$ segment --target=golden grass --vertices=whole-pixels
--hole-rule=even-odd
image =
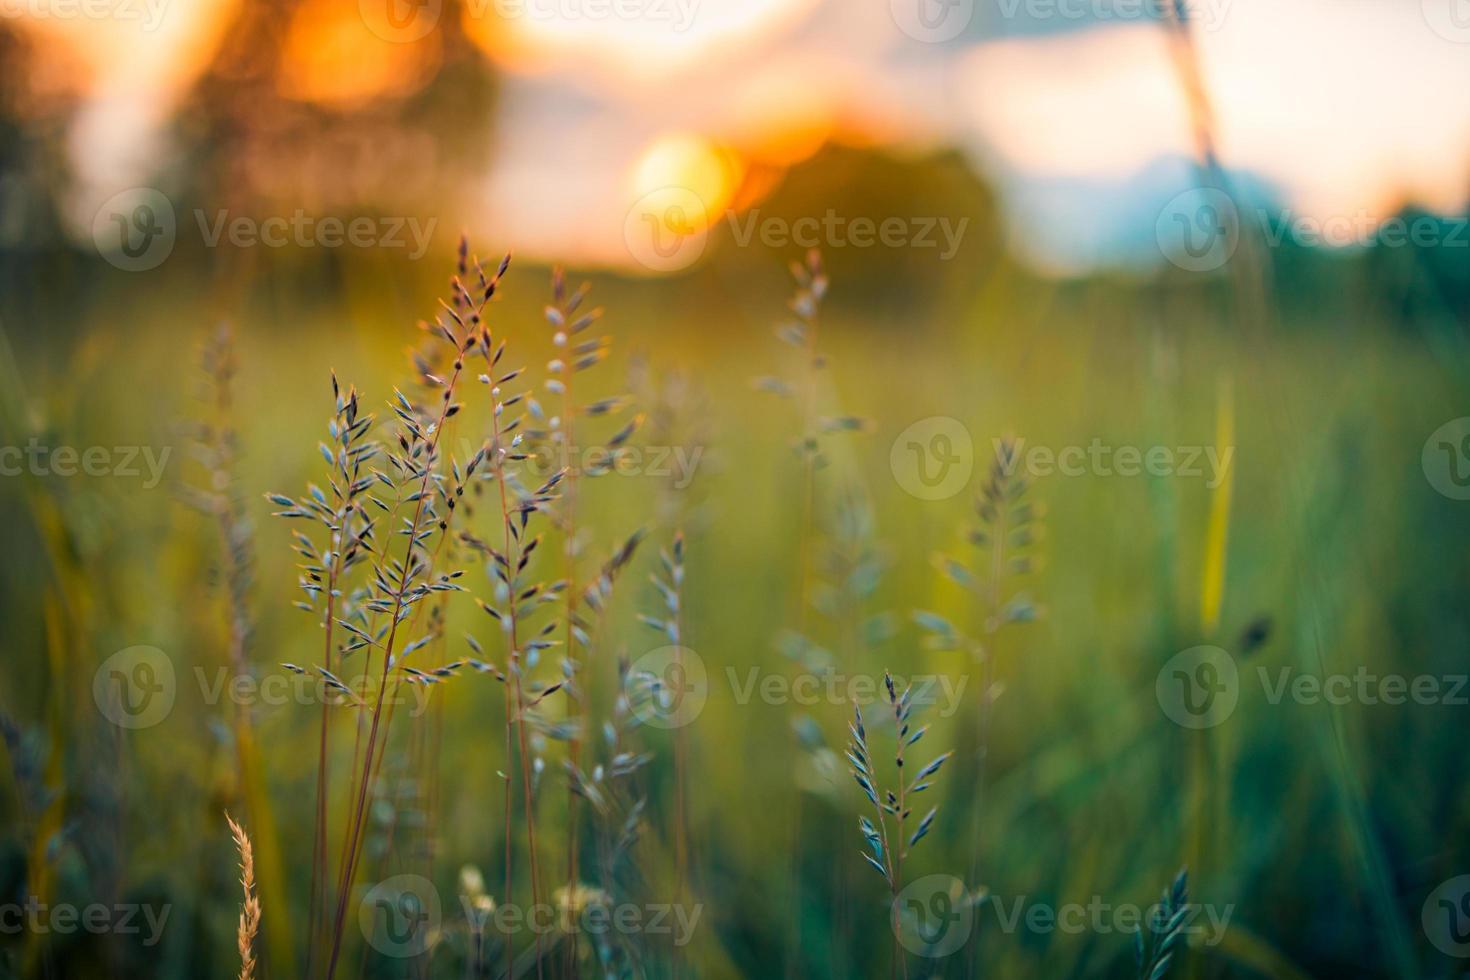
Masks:
[[[240,856],[241,875],[240,879],[244,895],[237,930],[237,944],[241,962],[239,980],[254,980],[257,965],[254,953],[254,946],[258,936],[261,918],[261,907],[256,892],[253,849],[251,841],[245,830],[226,813],[226,819]]]

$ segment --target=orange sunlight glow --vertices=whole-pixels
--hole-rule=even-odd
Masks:
[[[672,133],[658,137],[637,157],[629,176],[630,205],[623,224],[624,244],[638,263],[651,271],[674,272],[693,264],[702,255],[707,232],[729,208],[743,176],[744,165],[732,151],[696,134]]]
[[[689,133],[674,133],[659,137],[646,148],[634,164],[630,178],[632,195],[639,197],[667,187],[680,187],[693,193],[703,202],[711,215],[725,208],[733,197],[743,172],[743,165],[733,152],[701,136]]]
[[[769,71],[750,81],[737,92],[725,129],[731,142],[752,158],[770,167],[790,167],[812,156],[833,134],[837,111],[830,94],[809,84],[798,66],[783,66],[782,70]]]
[[[752,44],[784,30],[817,6],[820,0],[464,0],[461,18],[466,35],[503,68],[529,74],[572,68],[637,84],[666,79],[687,69],[736,57]]]
[[[64,90],[102,97],[133,96],[166,99],[192,80],[211,62],[225,28],[232,19],[239,0],[200,0],[186,4],[175,4],[162,0],[147,0],[117,10],[112,16],[87,17],[47,15],[43,4],[32,11],[27,4],[0,4],[0,18],[51,49],[47,58],[57,58],[67,69]]]
[[[409,96],[431,80],[440,62],[442,45],[440,32],[435,31],[410,41],[390,40],[371,28],[355,3],[345,4],[331,0],[305,0],[292,17],[282,55],[278,86],[283,96],[347,109],[379,98]]]
[[[344,111],[413,94],[429,83],[454,44],[454,4],[466,35],[497,73],[492,152],[484,159],[484,213],[534,253],[628,265],[628,217],[662,233],[698,236],[724,211],[749,207],[828,141],[854,143],[899,153],[947,145],[969,150],[983,173],[1013,195],[1021,182],[1123,184],[1162,160],[1188,158],[1188,115],[1157,23],[1120,20],[1066,32],[968,39],[921,50],[894,25],[888,3],[847,0],[300,0],[285,25],[276,84],[285,97]],[[1319,216],[1365,215],[1371,221],[1407,200],[1447,212],[1463,206],[1470,147],[1470,61],[1428,14],[1453,0],[1342,4],[1336,0],[1217,0],[1196,33],[1202,72],[1213,103],[1224,162],[1273,186],[1293,208]],[[236,21],[241,0],[132,0],[129,18],[57,17],[42,0],[0,3],[0,17],[46,52],[26,86],[37,107],[54,97],[77,100],[65,134],[73,181],[70,223],[84,230],[100,203],[123,188],[146,186],[173,161],[169,121]],[[680,191],[695,201],[639,201]]]

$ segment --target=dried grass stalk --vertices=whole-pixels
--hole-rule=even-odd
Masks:
[[[252,980],[256,975],[256,961],[253,950],[259,931],[261,916],[261,909],[256,890],[253,849],[251,841],[245,830],[226,813],[226,819],[240,855],[241,869],[241,883],[244,895],[237,931],[237,943],[241,959],[240,980]]]

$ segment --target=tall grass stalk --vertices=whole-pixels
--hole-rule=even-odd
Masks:
[[[545,316],[553,331],[553,343],[559,354],[547,367],[559,374],[561,412],[559,432],[562,448],[569,454],[576,451],[576,409],[573,397],[573,370],[569,370],[560,353],[569,343],[568,318],[574,314],[585,293],[585,286],[568,300],[563,270],[558,268],[553,271],[552,304],[545,309]],[[563,575],[567,583],[566,594],[564,643],[570,681],[569,696],[575,696],[577,660],[574,631],[578,595],[577,566],[578,549],[577,500],[578,467],[572,465],[565,482],[560,509],[563,539]],[[574,785],[569,781],[567,789],[566,831],[566,887],[573,890],[579,883],[578,863],[579,859],[576,794]],[[581,765],[582,725],[575,725],[569,733],[568,757],[573,768]],[[569,937],[566,962],[568,969],[575,969],[577,954],[577,937],[575,929]],[[602,314],[598,308],[583,318],[588,325]]]
[[[686,526],[699,518],[691,501],[693,480],[683,484],[672,474],[660,486],[658,519],[671,530],[670,546],[659,553],[664,577],[652,576],[655,585],[664,596],[668,618],[641,616],[642,620],[662,632],[674,649],[674,670],[684,677],[686,640],[685,573]],[[700,452],[708,440],[697,392],[688,377],[678,370],[659,378],[644,361],[635,362],[633,386],[648,407],[649,442],[655,446],[672,447],[682,445]],[[679,725],[673,730],[674,800],[672,833],[674,845],[675,902],[686,906],[693,891],[693,858],[689,833],[689,726]],[[687,965],[687,948],[674,949],[670,975],[677,980]]]
[[[1240,335],[1258,347],[1257,360],[1264,360],[1265,341],[1275,326],[1275,314],[1270,298],[1270,267],[1251,228],[1239,220],[1239,197],[1233,190],[1219,150],[1214,114],[1185,5],[1177,2],[1163,5],[1163,21],[1179,83],[1189,110],[1200,184],[1225,192],[1236,205],[1225,218],[1237,233],[1236,250],[1226,264],[1235,296],[1234,312]],[[1417,975],[1415,956],[1396,900],[1386,851],[1368,816],[1363,791],[1351,773],[1339,712],[1326,714],[1329,732],[1321,744],[1357,848],[1372,907],[1388,939],[1386,944],[1396,975],[1407,978]],[[1302,571],[1308,580],[1302,590],[1306,619],[1317,625],[1323,616],[1320,606],[1324,603],[1320,574],[1314,569]],[[1300,500],[1307,499],[1291,460],[1278,459],[1274,468]],[[1319,629],[1313,645],[1319,668],[1326,674]],[[1280,400],[1270,390],[1262,393],[1267,404],[1280,405]],[[1204,775],[1196,765],[1192,779],[1203,780]],[[1272,445],[1288,445],[1288,440],[1279,437]],[[1271,418],[1285,417],[1274,412]]]
[[[924,646],[934,651],[959,651],[982,668],[982,683],[974,719],[975,777],[971,803],[970,853],[967,890],[982,888],[983,833],[992,715],[1001,689],[995,673],[1002,631],[1010,625],[1035,619],[1038,611],[1026,594],[1010,591],[1012,578],[1031,572],[1037,510],[1028,500],[1029,482],[1016,473],[1019,460],[1016,440],[1008,437],[999,442],[974,505],[977,524],[966,532],[967,540],[977,554],[969,563],[946,554],[936,556],[935,563],[943,575],[965,592],[981,614],[977,632],[967,633],[936,612],[915,610],[914,619],[927,634]],[[972,954],[966,956],[966,976],[975,976],[983,946],[976,941]]]
[[[524,415],[508,415],[506,411],[525,402],[536,408],[523,392],[508,394],[502,388],[523,373],[523,369],[505,370],[499,366],[507,347],[503,339],[487,357],[488,371],[479,380],[491,387],[491,438],[483,452],[489,456],[489,478],[498,484],[499,548],[462,531],[461,538],[487,558],[490,571],[497,584],[495,602],[476,601],[498,625],[505,645],[504,667],[499,670],[477,660],[469,662],[476,670],[495,673],[504,685],[506,771],[501,774],[504,784],[504,900],[508,906],[513,900],[513,800],[515,788],[509,759],[516,757],[525,821],[528,861],[533,902],[539,906],[543,894],[536,820],[535,780],[528,731],[532,710],[564,684],[560,681],[536,692],[527,690],[527,675],[541,652],[557,643],[549,638],[558,624],[549,622],[532,636],[528,620],[540,605],[561,603],[565,580],[548,584],[527,579],[528,567],[541,539],[526,537],[532,515],[547,512],[558,497],[568,470],[559,469],[533,491],[520,486],[511,468],[530,458],[522,445],[525,435],[519,431]],[[534,946],[534,966],[539,977],[543,974],[542,937],[538,930]],[[504,950],[507,974],[512,976],[515,962],[512,938],[507,934]],[[471,646],[478,653],[484,648],[470,637]]]
[[[428,334],[452,350],[452,369],[444,377],[423,369],[424,378],[436,394],[425,407],[418,407],[399,391],[390,406],[397,418],[397,452],[388,451],[386,472],[373,465],[380,447],[363,439],[375,423],[372,416],[360,412],[356,390],[343,391],[333,375],[335,410],[329,429],[332,442],[321,449],[332,471],[331,494],[312,486],[300,501],[276,493],[268,496],[281,508],[277,516],[314,520],[328,529],[327,546],[319,550],[305,534],[296,534],[297,551],[304,557],[302,586],[313,602],[298,604],[310,611],[326,589],[327,629],[340,628],[351,637],[340,654],[365,651],[365,671],[377,670],[376,694],[371,704],[364,704],[335,674],[335,644],[330,640],[318,673],[335,700],[361,709],[341,849],[335,879],[335,909],[330,928],[326,977],[334,977],[341,954],[347,913],[363,849],[366,814],[386,749],[400,671],[413,683],[436,683],[454,674],[455,664],[428,673],[399,661],[433,641],[433,635],[400,645],[400,638],[415,624],[428,596],[460,589],[457,572],[435,575],[435,563],[467,480],[484,459],[482,450],[463,469],[452,459],[447,474],[439,450],[447,422],[462,410],[454,398],[468,356],[490,357],[490,335],[481,318],[508,264],[508,257],[489,278],[477,261],[469,268],[466,244],[460,244],[460,275],[451,281],[453,304],[445,303]],[[376,519],[365,516],[370,505],[394,518],[403,504],[412,504],[412,516],[398,532],[406,538],[400,557],[394,559],[391,543],[376,543]],[[343,574],[370,561],[372,568],[366,587],[345,605]],[[395,500],[391,508],[369,491],[384,485],[393,491]],[[319,874],[325,851],[325,833],[313,861]],[[318,767],[324,790],[329,786],[324,762]],[[436,531],[441,538],[432,550],[427,544]],[[315,891],[325,896],[325,881]],[[375,669],[374,652],[382,659]]]
[[[584,591],[579,578],[578,561],[582,548],[578,510],[581,465],[569,457],[578,451],[579,416],[594,418],[615,415],[627,405],[626,397],[609,397],[579,404],[574,391],[574,377],[603,363],[611,348],[608,336],[584,338],[585,332],[602,320],[603,308],[583,309],[590,284],[569,291],[563,269],[553,270],[551,303],[544,308],[544,317],[552,333],[553,356],[547,365],[546,387],[550,393],[559,395],[560,411],[546,436],[552,451],[561,453],[566,462],[566,475],[556,513],[562,536],[563,574],[565,585],[563,677],[570,711],[577,712],[566,728],[569,766],[580,769],[588,719],[582,674],[591,653],[593,628],[579,617],[579,603],[598,588],[595,582]],[[567,783],[566,851],[567,889],[575,889],[579,883],[578,867],[580,858],[579,807],[574,784]],[[642,420],[636,415],[608,440],[606,462],[588,468],[585,476],[594,477],[611,472],[617,457]],[[577,955],[577,934],[570,935],[565,959],[568,970],[574,967]]]
[[[518,598],[512,585],[508,593],[506,628],[508,693],[507,716],[513,723],[522,788],[533,904],[540,905],[540,877],[537,849],[534,796],[532,791],[524,712],[526,708],[519,631]],[[525,556],[513,521],[507,488],[506,455],[500,423],[504,405],[498,398],[498,387],[493,412],[492,456],[499,489],[505,565],[521,567]],[[508,818],[506,824],[507,870],[510,866],[511,842],[511,826]],[[539,931],[535,938],[537,976],[542,975]],[[512,901],[507,890],[507,906]],[[511,944],[507,942],[508,956]]]
[[[254,980],[256,973],[256,962],[254,947],[258,936],[261,918],[261,907],[256,890],[253,848],[249,836],[227,813],[226,818],[240,857],[240,880],[243,892],[243,900],[237,928],[237,947],[241,961],[239,980]]]
[[[452,676],[462,663],[456,662],[429,672],[406,666],[391,675],[385,728],[390,731],[401,683],[422,687],[428,713],[413,717],[407,759],[407,777],[400,776],[403,785],[414,791],[408,805],[421,807],[417,826],[425,875],[432,881],[440,768],[438,746],[442,730],[443,700],[434,695],[439,684]],[[452,558],[457,539],[451,532],[456,516],[472,517],[470,500],[463,496],[467,481],[484,457],[482,452],[469,464],[470,474],[451,459],[449,488],[439,490],[446,512],[439,524],[440,534],[429,557],[430,568],[437,568],[447,547]],[[443,386],[445,346],[442,335],[422,322],[419,328],[426,336],[422,344],[410,354],[419,396],[432,400]],[[418,631],[418,618],[429,609],[429,623],[413,646],[428,655],[437,652],[441,660],[446,657],[445,636],[449,592],[440,592],[437,602],[418,604],[413,611],[409,626]],[[404,801],[391,787],[387,792],[389,817],[382,831],[383,846],[378,860],[381,868],[394,856]],[[479,322],[475,300],[451,278],[451,312],[472,324]],[[472,281],[467,239],[460,239],[456,271],[459,283]],[[359,712],[358,739],[354,748],[353,771],[357,770],[361,757],[364,712]],[[503,264],[491,283],[485,282],[477,259],[474,265],[475,277],[492,291],[504,271]],[[371,784],[381,786],[380,775],[389,753],[379,753]],[[390,511],[389,522],[397,515],[401,493]],[[481,336],[480,353],[488,346],[488,340]],[[381,614],[375,612],[371,621],[374,629]],[[455,347],[453,356],[457,359],[463,354]],[[480,486],[472,484],[469,488],[477,492]]]
[[[859,816],[859,829],[868,850],[860,852],[867,863],[883,876],[890,892],[889,924],[893,937],[891,971],[893,976],[908,976],[907,959],[899,952],[901,924],[898,899],[902,884],[903,861],[909,849],[919,843],[929,832],[937,815],[937,807],[931,808],[920,820],[914,831],[906,837],[905,826],[910,816],[909,798],[928,789],[946,761],[953,755],[952,750],[942,753],[909,777],[905,764],[906,750],[916,744],[928,733],[928,725],[912,729],[915,708],[910,685],[899,692],[891,676],[885,671],[884,692],[894,725],[893,778],[896,790],[885,787],[874,765],[860,706],[855,703],[846,755],[855,781],[874,810],[876,823],[865,816]]]
[[[1137,980],[1164,980],[1168,973],[1177,947],[1185,943],[1185,928],[1191,914],[1188,901],[1187,870],[1181,869],[1170,886],[1163,894],[1158,905],[1151,910],[1148,922],[1135,932],[1135,963]]]
[[[319,522],[328,532],[325,547],[319,549],[307,534],[294,532],[295,550],[302,560],[299,584],[309,599],[297,606],[315,613],[317,599],[325,600],[320,617],[325,640],[322,666],[317,669],[324,679],[336,677],[334,628],[341,617],[340,577],[351,565],[364,563],[373,552],[374,524],[358,501],[365,489],[357,486],[362,467],[376,455],[376,445],[364,439],[374,423],[371,415],[359,415],[359,403],[355,388],[344,392],[333,374],[334,413],[328,428],[333,446],[322,445],[322,452],[332,471],[330,496],[313,484],[299,501],[281,494],[268,494],[272,503],[285,509],[275,512],[275,516]],[[318,740],[317,792],[314,808],[314,831],[306,967],[308,977],[329,940],[326,922],[328,915],[326,816],[329,788],[328,760],[331,700],[324,697]],[[286,665],[302,674],[306,670]]]
[[[814,249],[790,266],[797,288],[788,306],[792,319],[778,325],[776,337],[800,353],[800,364],[795,381],[769,376],[755,379],[759,388],[795,402],[799,434],[795,449],[800,461],[798,517],[795,560],[797,584],[792,596],[794,628],[782,639],[785,653],[800,661],[816,646],[807,635],[807,614],[811,599],[811,543],[814,536],[817,492],[816,471],[828,462],[822,450],[822,436],[831,432],[862,428],[858,420],[844,416],[822,418],[817,414],[821,373],[828,363],[819,346],[820,312],[829,284],[819,252]],[[803,834],[804,794],[798,791],[792,804],[788,899],[791,909],[801,906],[801,842]],[[788,916],[789,933],[785,975],[792,978],[799,969],[802,946],[800,915]]]
[[[451,406],[450,398],[460,377],[459,361],[446,387],[444,404],[430,434],[419,437],[426,439],[425,461],[416,494],[417,502],[407,532],[408,540],[394,587],[384,592],[393,601],[388,637],[383,648],[382,665],[365,749],[363,767],[354,804],[350,808],[347,853],[339,871],[337,889],[338,898],[332,938],[328,975],[329,980],[334,974],[340,953],[346,910],[354,882],[361,844],[366,805],[375,772],[375,759],[381,748],[378,739],[398,635],[409,590],[414,577],[423,569],[416,567],[416,551],[421,541],[422,525],[441,434]]]
[[[249,596],[254,574],[253,530],[238,488],[239,439],[235,424],[234,383],[239,368],[232,329],[224,322],[205,342],[202,359],[205,382],[206,416],[197,424],[194,449],[205,473],[200,486],[181,484],[179,490],[186,501],[213,520],[219,540],[221,575],[224,582],[227,660],[234,677],[245,678],[253,674],[249,653],[254,629]],[[285,966],[291,955],[291,923],[285,900],[285,879],[275,821],[266,787],[257,736],[249,705],[240,702],[227,720],[234,746],[239,792],[254,829],[263,889],[268,900],[270,946],[268,959]]]

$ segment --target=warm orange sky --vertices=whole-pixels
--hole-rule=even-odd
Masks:
[[[1158,25],[1123,17],[1086,30],[996,37],[997,13],[1054,10],[1033,0],[994,0],[962,36],[941,44],[918,41],[900,28],[903,0],[617,0],[630,15],[578,15],[597,0],[483,0],[377,9],[406,0],[306,0],[288,34],[280,85],[292,97],[345,105],[422,85],[439,59],[438,20],[457,15],[480,50],[505,74],[493,152],[485,165],[481,218],[525,252],[628,266],[624,225],[635,202],[666,184],[691,189],[717,214],[752,168],[789,166],[833,135],[902,147],[957,143],[1005,190],[1041,180],[1124,181],[1164,155],[1188,153],[1185,114]],[[1250,169],[1282,188],[1291,204],[1311,214],[1381,213],[1408,198],[1448,211],[1463,205],[1470,150],[1470,26],[1460,33],[1450,0],[1378,3],[1331,0],[1212,0],[1195,31],[1228,166]],[[205,62],[239,0],[110,0],[112,20],[67,16],[69,0],[0,0],[0,14],[43,39],[55,56],[44,84],[77,87],[86,97],[69,133],[79,181],[70,210],[82,229],[100,202],[122,188],[146,183],[170,151],[162,134],[170,111]],[[1064,9],[1112,9],[1102,0],[1061,0]],[[1001,16],[1000,28],[1025,26]]]

